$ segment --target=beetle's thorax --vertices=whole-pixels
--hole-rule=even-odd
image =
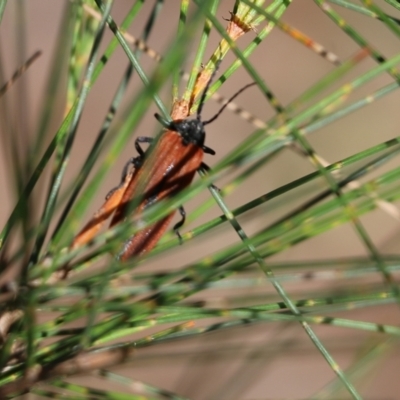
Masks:
[[[194,144],[200,147],[204,146],[205,136],[205,132],[203,122],[199,119],[186,119],[179,122],[174,122],[175,128],[177,132],[181,135],[182,139],[184,145]]]

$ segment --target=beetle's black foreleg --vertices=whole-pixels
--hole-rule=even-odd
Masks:
[[[183,225],[185,221],[186,217],[186,213],[182,205],[179,208],[179,212],[181,216],[181,220],[176,224],[174,225],[173,229],[177,236],[178,236],[180,243],[182,243],[182,238],[180,234],[179,230]]]
[[[153,143],[151,142],[155,139],[151,137],[147,137],[141,136],[135,139],[135,147],[140,157],[143,157],[145,153],[145,152],[140,145],[142,143]]]
[[[217,153],[214,150],[204,145],[202,148],[205,154],[215,155]]]
[[[129,168],[132,165],[135,169],[140,168],[140,167],[142,163],[142,158],[143,157],[139,156],[138,157],[134,157],[130,158],[123,168],[121,176],[121,180],[120,184],[111,190],[110,190],[106,196],[106,200],[107,200],[111,197],[113,193],[123,186],[126,178],[128,174]]]
[[[202,162],[199,168],[199,170],[204,171],[202,172],[208,173],[211,169],[208,165],[203,162]],[[220,192],[220,190],[216,185],[212,184],[210,186],[219,192]]]
[[[208,173],[211,169],[206,163],[202,162],[201,163],[199,169],[200,170],[206,173]]]

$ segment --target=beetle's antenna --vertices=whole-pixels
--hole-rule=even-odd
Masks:
[[[207,93],[217,72],[222,61],[222,58],[221,58],[217,61],[216,66],[210,77],[209,81],[208,81],[204,90],[202,94],[200,99],[199,104],[197,111],[197,120],[201,120],[201,114],[204,104]]]
[[[168,121],[160,115],[157,113],[154,114],[155,117],[160,123],[163,127],[167,129],[171,129],[171,127],[173,123],[173,121]]]
[[[10,80],[5,83],[0,89],[0,98],[13,84],[29,67],[41,54],[41,51],[36,51],[23,65],[16,70]]]
[[[226,107],[240,94],[245,90],[250,87],[257,84],[255,83],[257,82],[253,82],[246,85],[239,90],[230,98],[227,101],[221,108],[212,118],[208,120],[203,122],[203,125],[206,125],[216,120]]]

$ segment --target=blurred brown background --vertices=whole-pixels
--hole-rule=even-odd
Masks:
[[[167,344],[145,350],[126,368],[119,372],[194,399],[306,399],[334,378],[334,374],[311,343],[299,325],[269,324],[234,329],[223,334],[209,334],[199,339]],[[28,136],[35,131],[48,72],[65,1],[30,0],[25,3],[28,10],[23,24],[27,39],[25,53],[29,55],[39,48],[44,54],[6,97],[10,108],[10,120]],[[329,162],[333,162],[398,135],[400,94],[396,92],[312,134],[308,138],[320,156]],[[335,67],[276,28],[249,59],[283,104],[287,104]],[[67,173],[66,186],[79,169],[98,131],[112,95],[127,64],[127,59],[121,49],[112,59],[90,94],[79,129]],[[346,61],[359,48],[333,24],[311,0],[296,0],[283,17],[283,21],[302,31]],[[314,170],[308,161],[287,148],[266,169],[252,177],[242,188],[226,200],[231,209]],[[333,257],[365,256],[369,254],[351,226],[345,225],[306,241],[274,257],[272,261],[311,260]],[[207,128],[207,145],[216,150],[218,156],[206,158],[210,166],[238,145],[254,128],[227,110],[217,121]],[[400,385],[397,378],[400,365],[400,351],[398,347],[384,358],[381,365],[368,372],[369,382],[360,385],[360,391],[368,399],[400,399]],[[329,327],[317,326],[315,331],[343,369],[351,364],[360,342],[372,340],[368,333]],[[399,254],[400,222],[380,209],[360,219],[382,254]],[[399,52],[399,42],[380,23],[338,7],[348,22],[389,57]],[[0,27],[1,61],[5,77],[10,77],[18,62],[16,50],[20,42],[17,33],[22,27],[15,26],[15,6],[10,0]],[[148,45],[161,54],[175,35],[179,11],[179,1],[167,1]],[[212,237],[178,250],[180,260],[186,263],[218,248],[236,240],[236,235],[226,226]],[[257,214],[241,219],[248,235],[265,225],[265,219],[260,225],[260,217],[273,220],[309,197],[307,193],[298,192],[296,198],[287,196],[285,206],[272,202]],[[13,189],[3,149],[0,164],[1,209],[0,226],[4,224],[14,204]],[[257,89],[249,89],[236,101],[265,122],[275,114]],[[397,325],[400,321],[398,307],[388,306],[383,310],[365,309],[345,317]],[[105,195],[119,180],[123,164],[135,153],[133,136],[131,145],[110,172],[93,210],[101,204]],[[220,92],[228,97],[251,79],[241,68]],[[351,95],[350,99],[360,98],[391,81],[387,75],[382,75]],[[160,128],[152,115],[157,111],[153,105],[141,123],[140,131],[151,136]],[[117,0],[112,11],[113,17],[120,23],[132,1]],[[145,267],[161,269],[178,256],[174,253],[150,261]],[[217,15],[222,24],[233,7],[233,0],[221,1]],[[346,77],[343,83],[372,68],[375,64],[367,59]],[[219,106],[210,100],[205,106],[204,117],[212,116]],[[319,284],[338,289],[347,282],[327,279]],[[128,93],[132,95],[143,85],[135,75]],[[214,51],[219,39],[214,31],[207,52],[207,57]],[[156,63],[143,55],[142,60],[145,70],[151,72]],[[294,285],[289,283],[285,286],[291,294],[304,289],[305,283]],[[54,133],[58,128],[62,115],[62,107],[53,118]],[[254,38],[254,33],[250,33],[238,42],[242,48]],[[141,12],[145,21],[153,2],[148,1]],[[130,33],[137,37],[144,26],[131,26]],[[204,218],[220,215],[220,211],[215,207]],[[162,94],[166,105],[170,101],[167,86]],[[223,62],[222,71],[233,59],[232,54]],[[26,91],[22,101],[17,95],[23,85]],[[194,56],[190,54],[185,69],[189,70]],[[36,193],[38,199],[47,191],[42,183],[42,193]],[[196,206],[196,201],[186,207],[188,212]],[[75,380],[85,384],[88,378],[82,377]],[[224,301],[219,298],[210,298],[210,302]],[[105,43],[112,36],[107,33]]]

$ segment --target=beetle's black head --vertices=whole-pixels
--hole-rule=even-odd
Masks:
[[[178,132],[182,138],[183,145],[194,144],[202,148],[206,152],[210,154],[215,154],[214,151],[204,146],[205,136],[205,131],[204,126],[210,122],[208,121],[202,121],[201,115],[208,90],[217,72],[222,59],[222,58],[217,61],[216,66],[210,77],[200,98],[198,106],[196,119],[186,119],[179,121],[175,121],[167,122],[157,114],[155,114],[156,119],[166,128]]]
[[[200,98],[197,113],[197,117],[194,119],[187,119],[180,121],[176,121],[166,122],[160,115],[155,114],[156,119],[166,128],[178,132],[181,136],[184,145],[193,144],[203,148],[204,151],[209,154],[216,154],[213,150],[204,145],[205,137],[205,131],[204,126],[216,120],[225,108],[242,92],[249,87],[255,85],[255,82],[248,84],[235,93],[220,109],[211,119],[204,121],[202,120],[201,116],[207,93],[220,65],[222,58],[216,62],[216,67],[212,73]]]
[[[203,147],[205,139],[205,134],[204,125],[200,118],[194,119],[186,119],[178,122],[174,121],[171,125],[170,128],[180,134],[184,145],[194,144],[200,147]]]

